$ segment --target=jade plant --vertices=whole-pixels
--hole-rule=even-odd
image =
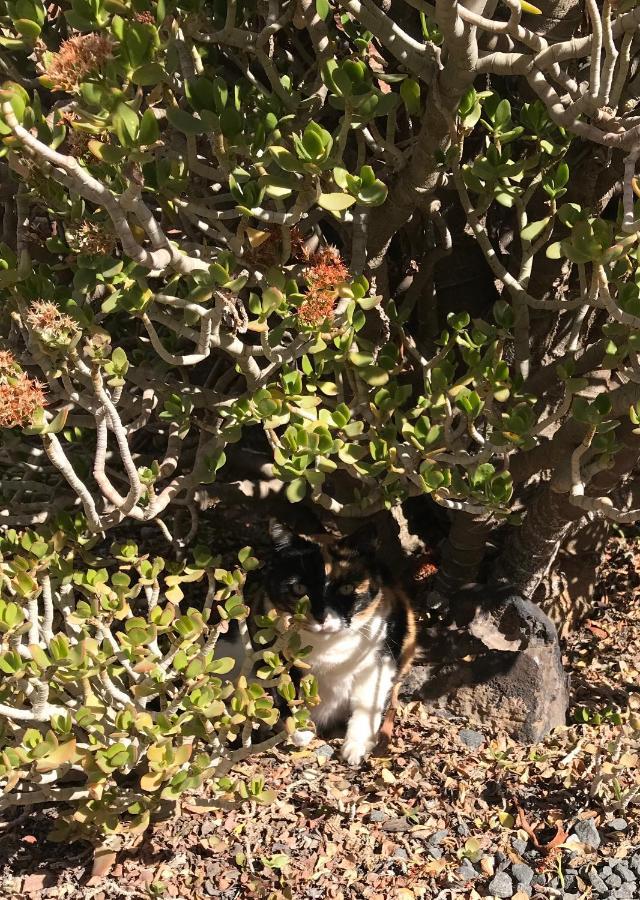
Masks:
[[[215,775],[228,760],[197,704],[227,704],[209,644],[220,625],[178,596],[175,583],[195,570],[155,570],[153,560],[110,557],[94,565],[84,554],[116,529],[156,525],[170,548],[188,554],[198,532],[202,493],[216,499],[247,435],[263,434],[264,460],[292,503],[314,504],[330,517],[365,517],[422,495],[445,509],[450,528],[434,590],[446,597],[475,576],[491,543],[491,576],[507,578],[528,597],[542,586],[563,541],[594,520],[627,524],[639,519],[635,474],[640,453],[640,314],[637,37],[640,11],[634,0],[586,4],[587,31],[574,34],[580,17],[551,3],[399,0],[75,0],[48,7],[39,0],[0,0],[0,201],[3,211],[0,251],[0,526],[6,533],[1,570],[3,613],[2,699],[7,746],[2,783],[43,796],[58,788],[111,816],[128,800],[143,818],[151,797],[171,796],[177,783]],[[84,670],[106,733],[78,722]],[[53,786],[61,771],[66,772],[85,775],[81,787]],[[148,792],[127,777],[144,760]],[[57,615],[69,615],[64,630],[51,629]]]
[[[106,835],[139,834],[163,805],[174,805],[181,796],[204,786],[212,805],[252,800],[264,804],[273,796],[262,778],[241,778],[233,768],[248,756],[282,742],[295,728],[307,726],[308,708],[316,702],[316,681],[303,670],[295,683],[290,673],[293,666],[304,667],[305,650],[296,627],[303,613],[289,621],[274,611],[256,618],[256,627],[250,629],[244,595],[246,576],[260,565],[248,547],[239,552],[236,568],[226,569],[204,547],[196,547],[188,563],[143,555],[133,541],[111,545],[104,557],[90,541],[76,545],[67,538],[73,523],[60,522],[49,533],[10,530],[0,542],[0,638],[0,778],[4,786],[0,809],[59,803],[67,810],[51,835],[60,840],[78,835],[101,842]],[[228,657],[230,628],[234,646],[243,650]]]

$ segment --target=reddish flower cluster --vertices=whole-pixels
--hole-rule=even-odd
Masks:
[[[155,19],[153,15],[150,11],[142,11],[144,12],[139,12],[134,15],[134,19],[138,22],[148,24],[155,24]]]
[[[28,310],[26,318],[29,325],[36,331],[40,333],[48,332],[50,336],[58,337],[78,330],[78,325],[74,319],[60,311],[54,303],[42,300],[32,302]]]
[[[0,428],[12,428],[24,425],[30,421],[36,409],[44,405],[45,399],[43,385],[36,380],[32,379],[24,372],[20,368],[12,354],[7,351],[0,351]]]
[[[309,326],[317,325],[332,316],[337,296],[337,287],[348,279],[348,270],[336,248],[327,247],[315,253],[310,259],[305,277],[309,285],[309,291],[305,299],[299,307],[298,316],[302,323]]]
[[[99,71],[112,55],[113,50],[111,41],[105,36],[95,33],[91,33],[73,37],[62,43],[59,52],[52,54],[46,66],[45,73],[51,81],[54,90],[73,91],[90,73]]]
[[[334,247],[329,246],[318,251],[310,258],[309,267],[305,275],[311,291],[333,289],[348,279],[348,270],[342,259],[338,250]]]
[[[319,291],[321,292],[309,293],[298,309],[298,318],[304,324],[310,326],[318,325],[326,319],[331,318],[335,304],[335,294],[327,291]]]

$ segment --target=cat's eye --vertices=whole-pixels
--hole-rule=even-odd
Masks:
[[[290,587],[292,594],[297,597],[302,597],[307,594],[307,589],[305,585],[299,582],[293,582]]]
[[[355,590],[355,586],[350,583],[346,583],[338,586],[338,593],[342,596],[348,596],[353,594]]]

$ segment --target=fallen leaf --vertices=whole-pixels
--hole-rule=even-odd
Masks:
[[[104,878],[108,875],[115,863],[117,856],[116,852],[109,849],[99,847],[95,850],[91,875],[87,883],[90,886],[95,886]]]

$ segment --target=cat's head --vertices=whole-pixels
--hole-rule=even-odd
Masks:
[[[270,523],[270,532],[274,547],[274,553],[269,575],[269,591],[271,600],[279,610],[293,610],[301,597],[308,596],[310,604],[310,630],[330,633],[357,626],[380,598],[383,581],[383,567],[376,555],[379,550],[375,526],[367,526],[343,539],[320,538],[316,539],[296,536],[273,519]]]

